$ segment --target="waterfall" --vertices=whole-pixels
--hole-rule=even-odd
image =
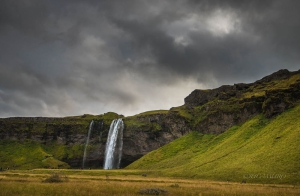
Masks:
[[[112,169],[119,168],[122,155],[123,139],[123,129],[124,125],[122,119],[115,119],[111,123],[107,139],[106,146],[104,164],[104,169]]]
[[[92,120],[89,126],[88,134],[85,146],[84,152],[82,165],[82,169],[86,168],[85,167],[85,164],[87,152],[87,148],[89,144],[90,136],[91,132],[93,127],[94,121]]]

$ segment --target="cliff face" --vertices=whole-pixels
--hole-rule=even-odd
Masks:
[[[294,107],[299,102],[300,96],[300,71],[294,72],[290,72],[287,70],[281,70],[250,84],[238,84],[222,86],[216,89],[208,90],[194,90],[189,96],[185,98],[185,108],[193,117],[192,129],[202,133],[213,133],[218,134],[223,132],[234,125],[243,123],[248,119],[258,114],[263,113],[270,118],[275,116],[290,108]]]
[[[87,116],[59,118],[44,118],[40,117],[34,118],[19,117],[13,118],[0,119],[0,140],[7,140],[23,142],[34,141],[41,144],[42,148],[49,146],[54,149],[62,151],[59,155],[53,155],[56,159],[61,160],[67,163],[72,167],[79,169],[82,165],[84,146],[86,142],[89,123],[94,119],[94,125],[91,133],[85,167],[101,168],[104,160],[105,147],[109,128],[113,119],[124,117],[113,113],[96,116]],[[177,115],[166,111],[156,111],[156,112],[140,114],[132,117],[123,118],[125,125],[123,139],[123,151],[121,167],[126,166],[147,153],[164,145],[190,131],[185,123],[184,119]]]
[[[124,130],[123,147],[123,160],[121,164],[125,166],[131,163],[149,152],[162,146],[176,139],[191,131],[186,121],[186,119],[175,113],[164,111],[157,111],[153,114],[148,114],[146,113],[131,117],[125,118],[124,119],[125,126]]]
[[[67,163],[72,167],[81,167],[84,147],[90,122],[94,120],[94,127],[91,133],[90,144],[86,164],[87,167],[93,167],[97,168],[102,167],[104,156],[106,141],[110,124],[114,118],[123,118],[124,123],[123,152],[121,167],[126,166],[149,152],[156,149],[193,130],[202,133],[207,133],[218,134],[224,132],[233,125],[240,124],[258,114],[263,113],[268,117],[271,118],[298,104],[300,97],[300,71],[294,72],[290,72],[287,70],[281,70],[253,83],[249,84],[242,84],[226,85],[215,89],[207,90],[195,90],[190,95],[185,98],[185,105],[172,108],[168,111],[151,111],[128,117],[124,117],[114,113],[108,113],[96,116],[90,115],[86,115],[74,117],[56,118],[44,118],[40,117],[32,118],[20,118],[22,117],[0,119],[0,141],[17,141],[21,142],[34,141],[40,144],[45,151],[56,159],[61,160]]]

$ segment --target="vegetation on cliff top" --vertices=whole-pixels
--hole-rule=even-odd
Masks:
[[[241,126],[234,126],[220,135],[204,134],[193,132],[178,139],[156,150],[149,153],[127,167],[129,169],[146,169],[152,171],[157,171],[158,174],[163,175],[176,177],[176,176],[227,181],[240,181],[267,183],[299,183],[300,169],[299,161],[300,159],[300,147],[299,143],[300,139],[300,105],[287,111],[273,119],[266,119],[263,115],[259,115],[249,120]]]
[[[162,130],[161,125],[156,122],[151,122],[151,119],[157,117],[155,116],[159,116],[166,115],[169,111],[167,110],[152,110],[154,111],[149,111],[141,113],[136,115],[123,118],[124,123],[126,128],[126,130],[134,129],[138,129],[144,131],[150,131],[154,132]]]
[[[13,130],[19,132],[24,132],[30,134],[34,134],[43,133],[47,130],[47,126],[54,126],[62,129],[66,127],[72,127],[71,131],[74,133],[85,133],[88,129],[89,125],[92,120],[103,121],[106,126],[109,126],[113,119],[119,118],[124,116],[111,112],[99,115],[95,115],[85,114],[81,116],[72,116],[60,118],[35,117],[20,117],[6,118],[0,119],[0,133],[9,131]]]

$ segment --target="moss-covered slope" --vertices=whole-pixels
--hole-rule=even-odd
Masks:
[[[270,120],[264,117],[264,115],[258,115],[239,126],[233,126],[225,132],[219,135],[207,134],[203,134],[196,132],[192,132],[156,150],[151,152],[127,167],[129,169],[146,169],[155,171],[161,175],[199,178],[226,181],[240,181],[268,183],[299,183],[300,173],[300,105]]]
[[[14,141],[0,140],[1,151],[0,152],[1,161],[0,166],[3,169],[21,169],[44,168],[69,168],[70,166],[66,163],[59,160],[49,151],[45,149],[45,145],[43,145],[37,142],[32,141],[28,141],[24,142]]]

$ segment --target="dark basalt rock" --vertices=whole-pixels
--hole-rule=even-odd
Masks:
[[[229,99],[231,96],[235,96],[234,86],[226,85],[224,85],[220,87],[215,89],[201,90],[195,90],[188,96],[184,99],[185,103],[186,106],[190,108],[205,104],[206,103],[216,98],[219,98],[223,100]]]
[[[299,83],[295,83],[295,84],[290,86],[290,88],[286,89],[280,89],[268,91],[266,93],[266,97],[263,106],[263,111],[268,118],[272,117],[277,115],[280,114],[286,110],[295,106],[297,102],[300,98],[300,81],[297,82]]]
[[[266,117],[270,118],[275,116],[294,106],[300,99],[300,81],[299,81],[283,89],[274,89],[265,91],[264,95],[258,95],[250,97],[243,97],[242,95],[246,93],[251,93],[256,88],[264,88],[274,81],[283,80],[287,79],[296,74],[300,74],[300,71],[290,72],[287,70],[279,70],[279,71],[263,78],[262,79],[250,84],[236,84],[232,86],[225,85],[215,89],[203,90],[194,90],[189,96],[185,98],[185,106],[193,111],[197,107],[201,107],[200,112],[198,108],[198,113],[193,112],[195,116],[205,112],[205,117],[194,125],[191,129],[204,133],[210,133],[219,134],[225,131],[233,125],[240,124],[260,113],[264,113]]]

